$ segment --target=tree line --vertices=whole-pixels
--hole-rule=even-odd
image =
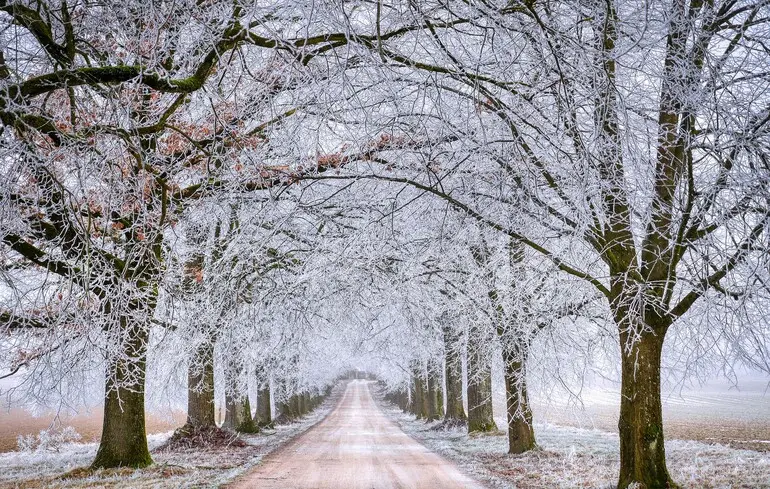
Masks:
[[[498,353],[505,368],[510,449],[515,454],[535,447],[526,382],[532,347],[545,333],[557,335],[562,321],[576,321],[589,336],[597,324],[612,324],[620,357],[621,386],[619,486],[672,487],[666,466],[661,403],[661,364],[667,338],[682,330],[730,358],[767,370],[768,229],[770,193],[767,25],[770,7],[765,1],[575,2],[396,2],[257,5],[249,2],[38,2],[1,2],[0,64],[2,293],[0,299],[4,375],[26,375],[39,391],[76,372],[103,370],[105,416],[95,468],[151,464],[144,428],[148,356],[161,352],[188,369],[188,424],[212,423],[214,359],[226,375],[227,426],[254,430],[247,388],[258,378],[261,402],[269,375],[283,377],[274,385],[284,413],[303,412],[345,365],[343,355],[321,368],[311,362],[332,344],[357,356],[366,344],[391,363],[416,340],[446,357],[416,355],[398,368],[411,380],[411,405],[421,416],[459,421],[458,343],[467,347],[469,430],[494,428],[489,401],[489,360]],[[334,306],[363,309],[360,321],[344,320]],[[399,318],[400,326],[379,324],[373,310]],[[447,405],[441,408],[440,377],[446,377]]]

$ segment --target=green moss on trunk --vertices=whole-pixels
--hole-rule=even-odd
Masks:
[[[235,427],[236,431],[243,433],[255,433],[259,432],[259,428],[252,417],[250,403],[248,396],[244,394],[237,410],[236,425]]]
[[[469,352],[468,359],[468,379],[467,388],[468,410],[468,432],[485,432],[496,431],[497,427],[493,417],[492,395],[491,384],[491,368],[487,362],[483,359],[478,351],[474,349]]]
[[[668,473],[665,458],[662,410],[660,391],[660,377],[661,357],[665,328],[656,328],[652,331],[642,332],[631,348],[622,355],[622,378],[619,426],[620,440],[620,472],[618,488],[623,489],[639,484],[646,489],[668,489],[676,487]],[[625,344],[629,344],[628,329],[621,329],[621,341]]]

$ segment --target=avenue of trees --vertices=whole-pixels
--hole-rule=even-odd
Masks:
[[[104,396],[103,434],[93,468],[151,465],[145,430],[145,404],[177,388],[186,392],[187,422],[178,435],[216,428],[215,407],[224,406],[224,427],[248,433],[309,412],[341,373],[359,364],[378,374],[389,388],[389,399],[422,418],[476,431],[496,430],[491,393],[493,364],[503,364],[510,454],[537,448],[527,381],[532,372],[561,383],[568,355],[578,376],[584,362],[613,358],[621,379],[619,489],[674,487],[666,466],[661,399],[662,367],[676,358],[681,369],[698,369],[707,359],[730,368],[739,364],[770,372],[770,45],[770,3],[764,0],[445,1],[253,2],[240,0],[0,1],[0,377],[21,379],[14,395],[48,406],[97,388]]]

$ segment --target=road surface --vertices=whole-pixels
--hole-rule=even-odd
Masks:
[[[357,380],[349,383],[339,403],[325,419],[284,447],[265,458],[257,468],[229,487],[240,489],[250,488],[269,489],[391,489],[401,488],[422,489],[481,489],[480,485],[461,473],[457,467],[418,443],[401,431],[399,427],[387,418],[373,401],[367,381]]]

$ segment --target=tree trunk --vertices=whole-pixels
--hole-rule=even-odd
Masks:
[[[286,394],[291,391],[286,381],[280,381],[278,384],[278,389],[277,398],[281,400],[276,405],[278,413],[277,420],[279,424],[292,422],[296,416],[293,412],[293,397]]]
[[[631,487],[636,483],[647,489],[663,489],[676,487],[670,477],[666,466],[660,388],[661,384],[660,367],[665,328],[655,328],[651,331],[643,331],[627,352],[623,346],[630,344],[629,327],[622,327],[620,335],[622,353],[622,378],[619,426],[620,440],[620,475],[618,485],[620,489]]]
[[[424,377],[423,377],[421,369],[415,367],[413,375],[413,390],[412,411],[415,416],[419,419],[427,418],[427,395]]]
[[[314,410],[320,405],[321,401],[321,395],[317,393],[310,396],[310,404],[311,410]]]
[[[437,388],[437,411],[439,418],[443,418],[444,414],[444,401],[443,382],[443,378],[440,371],[436,379],[437,385],[436,390]]]
[[[186,424],[195,427],[207,427],[216,426],[215,419],[214,390],[214,342],[207,342],[198,346],[188,368],[188,407]]]
[[[421,396],[420,417],[422,419],[429,420],[430,402],[430,396],[428,390],[427,376],[425,375],[420,378],[421,388],[422,398]]]
[[[311,405],[310,394],[307,392],[302,395],[303,416],[311,412],[313,408]]]
[[[105,396],[103,425],[99,448],[91,468],[146,467],[153,463],[148,449],[145,425],[144,397],[146,362],[146,347],[149,336],[149,328],[124,316],[120,320],[120,328],[125,331],[125,338],[122,349],[123,358],[108,359],[105,386]]]
[[[459,342],[456,335],[449,326],[444,326],[444,333],[445,370],[447,399],[444,421],[454,424],[464,424],[467,420],[463,404],[462,381],[462,361],[459,348]]]
[[[438,367],[435,363],[435,361],[429,361],[428,366],[427,391],[428,403],[428,412],[427,421],[432,421],[440,419],[443,415],[441,398],[443,398],[443,394],[441,391],[441,380],[438,374]]]
[[[468,357],[467,365],[468,369],[467,391],[468,407],[468,432],[487,432],[497,430],[493,415],[491,388],[491,367],[481,351],[481,345],[474,343],[471,338],[478,338],[478,334],[469,334]]]
[[[277,406],[278,416],[278,420],[277,420],[279,424],[292,422],[293,418],[291,413],[291,409],[289,399],[285,399],[287,400],[280,401]]]
[[[482,370],[475,373],[475,379],[469,376],[467,392],[468,402],[468,432],[486,432],[498,430],[493,417],[493,411],[491,393],[491,370],[489,366],[485,365]]]
[[[303,398],[301,394],[294,394],[292,397],[292,410],[295,418],[299,418],[303,416],[304,412],[303,411]]]
[[[257,397],[257,406],[255,416],[255,422],[260,427],[271,427],[273,423],[270,406],[271,402],[270,390],[269,385],[265,385],[264,387],[258,390]]]
[[[409,394],[408,390],[404,390],[399,393],[399,399],[400,401],[399,406],[400,406],[402,411],[405,413],[409,412]]]
[[[408,412],[408,395],[405,390],[398,389],[389,392],[384,396],[386,400],[397,406],[404,412]]]
[[[253,433],[258,431],[251,416],[250,404],[247,393],[242,390],[240,382],[241,367],[234,354],[231,354],[229,361],[225,368],[226,383],[225,402],[226,413],[222,428],[225,428],[248,433]]]
[[[408,387],[406,395],[407,400],[406,405],[406,409],[403,411],[406,413],[416,414],[415,405],[415,396],[414,379],[412,378]]]
[[[526,378],[527,345],[520,345],[516,346],[503,344],[503,351],[504,375],[505,381],[507,413],[509,454],[520,454],[536,448],[536,444],[533,426],[533,418],[528,396]]]
[[[222,424],[222,428],[234,430],[238,423],[238,418],[241,413],[239,404],[240,396],[236,390],[238,381],[239,373],[232,352],[224,359],[225,391],[225,416]]]
[[[241,400],[236,402],[235,418],[234,422],[236,431],[243,433],[256,433],[260,430],[254,421],[251,415],[251,410],[249,397],[246,393],[242,393]]]
[[[232,393],[227,392],[225,395],[225,415],[224,419],[222,423],[222,428],[231,429],[235,429],[236,417],[236,404],[235,399]]]

